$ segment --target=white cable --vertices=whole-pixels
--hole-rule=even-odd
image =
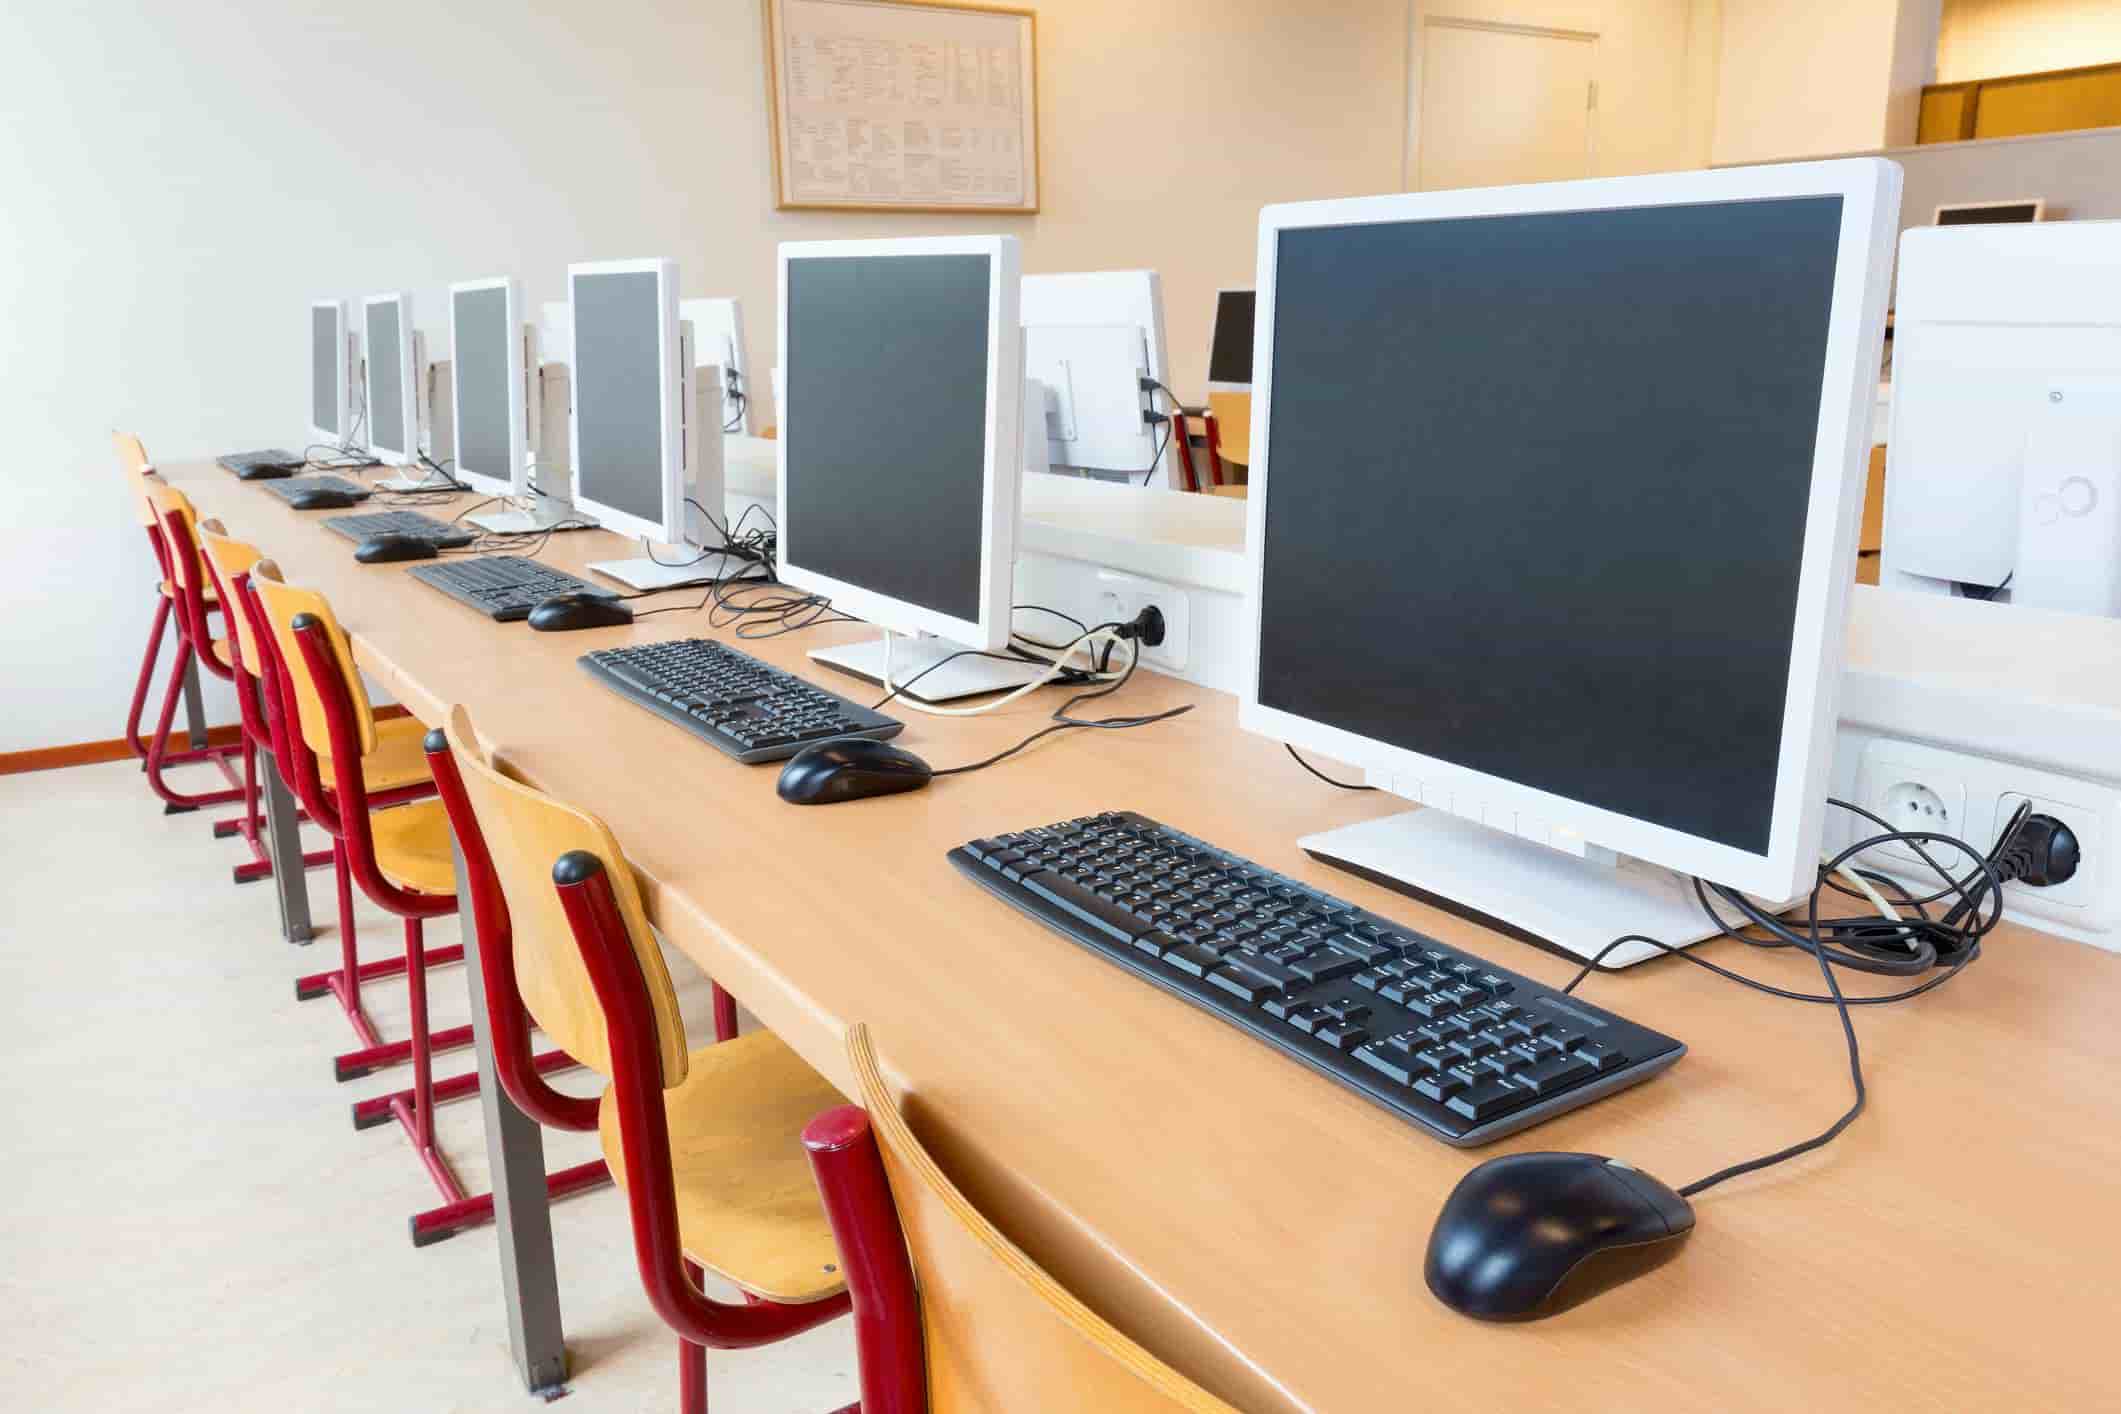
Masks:
[[[1902,919],[1896,908],[1862,875],[1846,866],[1834,868],[1832,872],[1864,894],[1879,911],[1881,915],[1898,924]],[[1822,853],[1822,864],[1832,860],[1832,855]]]
[[[1110,630],[1098,629],[1089,631],[1069,644],[1040,677],[1001,697],[974,707],[962,708],[946,708],[927,704],[899,691],[892,681],[891,662],[895,635],[887,630],[884,635],[883,684],[891,701],[903,704],[910,709],[932,715],[957,717],[979,715],[1005,706],[1052,682],[1062,674],[1078,648],[1109,641],[1116,646],[1126,641]],[[1088,661],[1094,667],[1096,659],[1093,652]]]

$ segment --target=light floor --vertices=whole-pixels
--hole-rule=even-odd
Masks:
[[[438,1198],[397,1126],[352,1130],[350,1101],[411,1083],[403,1068],[336,1085],[329,1058],[355,1042],[335,1002],[294,1000],[291,977],[331,966],[338,952],[329,869],[309,875],[320,938],[302,949],[280,941],[271,883],[231,884],[240,842],[211,840],[207,812],[167,818],[132,761],[0,778],[0,1134],[7,1136],[0,1164],[0,1408],[109,1414],[186,1411],[389,1411],[400,1414],[537,1409],[510,1363],[492,1230],[473,1231],[415,1251],[406,1219]],[[641,1292],[621,1196],[606,1187],[554,1207],[561,1300],[572,1363],[566,1414],[676,1408],[676,1344]],[[844,1320],[775,1347],[708,1355],[714,1414],[798,1414],[836,1409],[856,1398],[852,1335]],[[477,1101],[443,1109],[440,1134],[468,1189],[486,1186]],[[708,986],[695,967],[671,955],[695,1044],[713,1036]],[[469,1019],[461,971],[437,970],[430,993],[438,1027]],[[358,919],[364,958],[388,957],[401,946],[398,921],[364,905]],[[405,1035],[401,984],[367,988],[373,1017],[386,1038]],[[545,1132],[552,1167],[596,1156],[595,1137]],[[470,1068],[468,1050],[438,1060],[438,1075]],[[455,919],[430,924],[432,943],[457,941]],[[172,777],[205,788],[198,767]]]

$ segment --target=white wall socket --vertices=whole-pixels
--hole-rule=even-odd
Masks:
[[[1142,645],[1141,664],[1176,674],[1184,672],[1188,666],[1191,631],[1189,595],[1177,586],[1118,571],[1101,568],[1096,577],[1095,621],[1127,622],[1149,605],[1157,606],[1165,622],[1164,642],[1154,647]]]

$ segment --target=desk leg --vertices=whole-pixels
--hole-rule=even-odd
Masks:
[[[189,747],[195,751],[203,750],[210,744],[204,714],[202,691],[196,657],[187,661],[183,692]]]
[[[541,1134],[537,1123],[522,1113],[505,1094],[495,1072],[470,889],[460,853],[455,858],[466,979],[470,997],[480,1101],[490,1172],[501,1268],[502,1295],[508,1318],[511,1350],[526,1388],[533,1393],[560,1392],[567,1373]]]
[[[315,937],[306,884],[306,870],[298,827],[299,809],[270,752],[257,752],[266,828],[266,839],[283,935],[289,943],[306,944]]]

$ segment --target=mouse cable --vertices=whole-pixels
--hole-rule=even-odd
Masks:
[[[1374,786],[1340,780],[1323,772],[1299,754],[1293,746],[1285,742],[1285,749],[1290,757],[1307,772],[1328,785],[1351,792],[1371,792],[1377,790]]]
[[[1008,748],[975,762],[933,770],[935,777],[963,774],[981,770],[1014,756],[1045,737],[1072,730],[1124,730],[1153,724],[1181,716],[1193,710],[1193,704],[1185,704],[1153,714],[1092,719],[1075,718],[1069,715],[1071,709],[1082,702],[1110,695],[1126,686],[1140,662],[1140,640],[1129,638],[1132,651],[1126,668],[1115,680],[1072,696],[1053,712],[1052,724],[1037,731]]]
[[[1798,947],[1812,955],[1826,985],[1826,995],[1796,992],[1753,979],[1659,940],[1633,934],[1616,939],[1591,956],[1560,991],[1570,995],[1612,951],[1628,943],[1642,943],[1753,990],[1790,1000],[1834,1006],[1846,1045],[1853,1095],[1851,1106],[1821,1133],[1769,1154],[1724,1167],[1676,1190],[1688,1198],[1733,1178],[1771,1167],[1830,1144],[1865,1110],[1868,1096],[1851,1008],[1858,1005],[1881,1005],[1912,998],[1950,981],[1980,956],[1982,940],[2003,918],[2003,885],[2017,867],[2004,865],[2008,849],[2029,814],[2029,805],[2019,806],[1986,855],[1978,855],[1968,843],[1936,832],[1893,830],[1871,811],[1831,797],[1828,803],[1877,823],[1884,833],[1864,838],[1822,861],[1817,881],[1807,897],[1805,927],[1802,934],[1764,912],[1735,890],[1694,879],[1696,897],[1719,935],[1755,947]],[[1853,858],[1887,842],[1906,844],[1946,885],[1922,900],[1886,876],[1855,870],[1864,880],[1896,890],[1914,918],[1904,918],[1891,906],[1870,919],[1820,919],[1818,904],[1827,887],[1850,893],[1832,880]],[[1936,978],[1893,994],[1849,997],[1842,991],[1835,968],[1879,972],[1871,958],[1844,953],[1827,942],[1835,928],[1865,927],[1882,936],[1895,928],[1908,938],[1910,952],[1918,956],[1924,945],[1935,963],[1935,934],[1950,933],[1956,941],[1949,968]],[[1956,878],[1924,848],[1925,843],[1949,846],[1978,861],[1974,869]],[[1771,929],[1766,939],[1739,933],[1709,902],[1711,891],[1745,915],[1745,922]],[[1927,905],[1954,893],[1959,901],[1943,919],[1930,920]]]

